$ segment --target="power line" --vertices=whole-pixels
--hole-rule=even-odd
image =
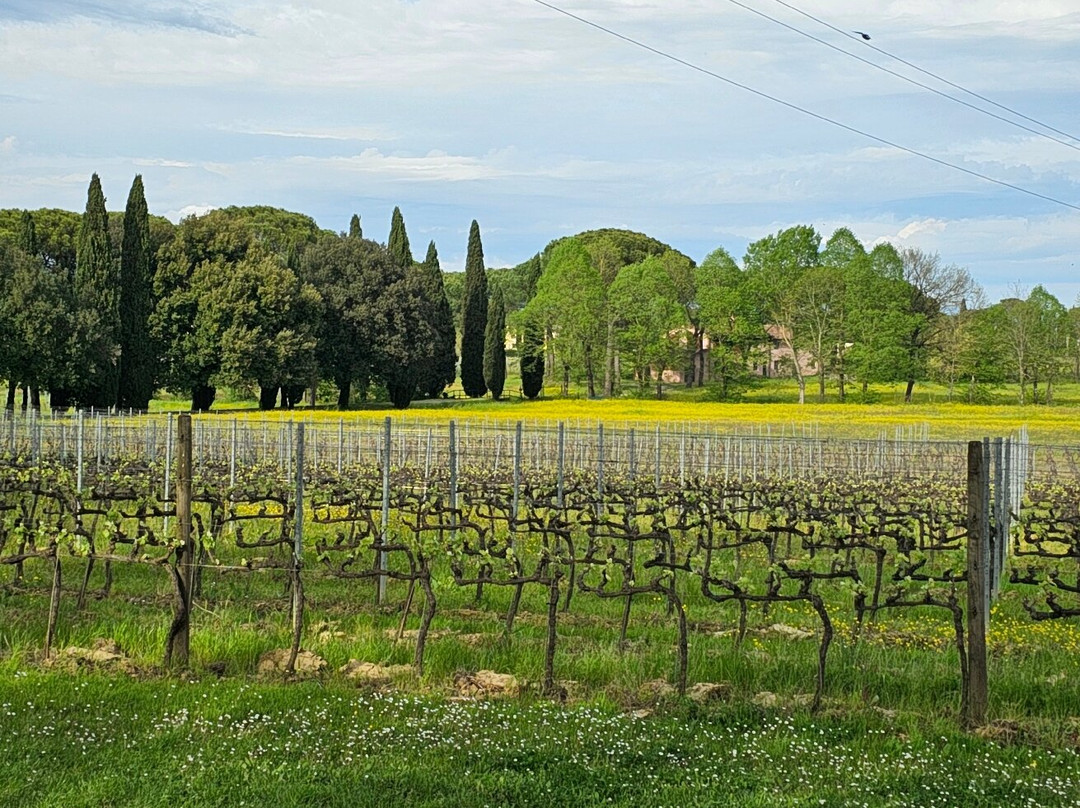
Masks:
[[[997,108],[1042,127],[1057,134],[1075,141],[1080,141],[1080,137],[1054,127],[1046,123],[978,93],[894,54],[872,44],[868,44],[859,39],[861,44],[887,57],[895,60],[919,72]],[[853,39],[857,39],[854,35],[783,0],[773,0],[779,4],[832,30]]]
[[[728,2],[765,19],[844,55],[937,95],[1012,126],[1076,150],[1080,152],[1080,144],[1059,138],[983,108],[948,93],[846,50],[801,29],[787,23],[737,0],[728,0]],[[841,33],[862,43],[861,38],[835,28]],[[1040,122],[1034,121],[1044,128],[1051,128]],[[787,3],[781,3],[791,8]]]
[[[764,92],[691,62],[573,13],[543,0],[532,0],[537,4],[618,39],[695,71],[805,115],[886,146],[997,185],[1080,212],[1080,206],[978,172],[883,138]]]

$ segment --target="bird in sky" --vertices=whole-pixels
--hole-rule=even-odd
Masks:
[[[854,33],[858,34],[863,40],[867,41],[871,40],[871,36],[866,33],[859,31],[854,31]]]

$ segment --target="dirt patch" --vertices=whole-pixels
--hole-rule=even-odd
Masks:
[[[751,700],[753,704],[766,709],[776,709],[779,705],[779,697],[775,693],[768,691],[762,691],[754,695]]]
[[[330,641],[345,639],[348,637],[347,633],[341,630],[339,624],[335,621],[328,621],[324,620],[318,622],[310,628],[310,632],[317,643],[323,644]]]
[[[110,638],[99,638],[94,640],[89,648],[75,646],[64,648],[43,661],[43,667],[70,673],[74,673],[83,670],[92,670],[112,672],[135,675],[141,672],[131,659],[124,654],[118,643]]]
[[[1005,745],[1011,745],[1020,740],[1023,733],[1019,722],[1010,720],[996,720],[975,729],[974,733],[977,737]]]
[[[428,641],[451,637],[467,646],[474,647],[482,645],[488,642],[491,636],[483,633],[472,633],[464,634],[452,629],[441,629],[437,630],[429,630],[426,639]],[[401,639],[413,643],[417,641],[419,633],[418,629],[410,629],[402,632]],[[397,629],[387,629],[385,635],[395,640],[397,636]]]
[[[676,692],[675,688],[665,680],[659,679],[646,682],[639,687],[638,692],[638,696],[643,702],[654,704],[672,698]]]
[[[460,672],[454,675],[454,690],[457,696],[477,699],[509,697],[519,695],[521,688],[520,684],[516,677],[510,674],[502,674],[487,670],[483,670],[476,672]]]
[[[814,633],[809,631],[792,626],[780,623],[775,623],[768,627],[768,632],[774,634],[790,639],[795,640],[809,639],[814,637]]]
[[[408,665],[394,665],[386,666],[352,659],[338,670],[340,674],[362,686],[385,687],[391,684],[396,679],[413,675],[413,668]]]
[[[263,654],[259,659],[256,670],[257,676],[269,678],[286,674],[286,670],[291,653],[290,649],[274,649]],[[327,666],[326,660],[311,652],[302,649],[297,655],[293,674],[299,678],[309,678],[320,674]]]
[[[730,683],[723,682],[719,683],[700,682],[694,684],[687,690],[686,694],[689,699],[699,704],[703,704],[716,701],[724,701],[731,697],[732,687]]]

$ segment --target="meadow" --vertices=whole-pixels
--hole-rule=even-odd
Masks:
[[[549,388],[542,399],[524,400],[509,393],[502,401],[462,399],[460,390],[449,390],[450,398],[416,401],[406,411],[395,410],[385,403],[369,402],[343,413],[321,402],[315,410],[303,407],[290,411],[258,412],[256,400],[224,391],[212,413],[233,418],[241,414],[254,418],[379,419],[389,416],[406,421],[444,422],[453,419],[552,421],[581,423],[706,425],[717,430],[750,434],[770,430],[772,434],[811,433],[840,437],[877,437],[884,432],[890,439],[897,431],[937,440],[964,440],[990,435],[1008,435],[1026,425],[1033,442],[1073,445],[1080,441],[1080,383],[1057,386],[1053,405],[1018,405],[1016,391],[1006,386],[998,389],[988,403],[966,404],[959,393],[951,397],[945,387],[928,383],[916,387],[912,403],[903,403],[904,385],[875,385],[866,398],[853,394],[842,404],[832,390],[821,403],[812,395],[804,405],[797,404],[797,391],[791,380],[771,379],[750,391],[738,402],[712,402],[708,388],[690,389],[680,386],[667,387],[664,399],[625,397],[591,400],[580,393],[568,398],[559,397],[557,388]],[[153,411],[182,411],[191,405],[187,400],[166,397],[152,402]]]

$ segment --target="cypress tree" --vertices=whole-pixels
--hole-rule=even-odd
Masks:
[[[141,175],[136,175],[130,190],[123,221],[123,238],[121,250],[119,303],[120,319],[119,341],[120,347],[119,374],[117,405],[121,408],[147,409],[154,390],[154,374],[155,357],[150,338],[149,319],[153,309],[152,292],[153,278],[149,218]]]
[[[545,371],[544,344],[544,329],[532,320],[527,320],[524,325],[520,350],[520,367],[523,395],[530,399],[536,398],[542,391]],[[524,273],[524,283],[526,299],[531,300],[536,294],[537,283],[542,273],[542,256],[538,254],[529,261]]]
[[[402,215],[399,208],[395,207],[392,214],[391,226],[388,243],[388,249],[392,259],[396,265],[406,270],[410,269],[414,263]]]
[[[431,360],[419,379],[419,389],[426,397],[433,398],[438,397],[446,387],[452,384],[456,376],[456,332],[451,308],[446,294],[443,276],[434,240],[429,244],[424,262],[415,268],[419,276],[424,297],[429,309],[430,322],[436,334]]]
[[[363,237],[360,219],[359,215],[354,213],[351,217],[348,236],[351,238],[356,238],[358,239]]]
[[[105,200],[98,175],[94,172],[89,186],[87,204],[81,223],[76,252],[75,286],[80,334],[78,342],[81,349],[80,363],[83,379],[76,385],[79,389],[78,402],[89,407],[107,409],[116,404],[118,385],[117,362],[119,350],[119,273],[112,257]]]
[[[35,225],[33,217],[29,210],[24,210],[21,215],[20,229],[19,246],[26,254],[32,257],[37,257],[39,251]]]
[[[484,378],[484,354],[485,334],[488,316],[487,307],[488,303],[487,282],[479,226],[473,219],[470,229],[465,270],[461,354],[461,378],[463,390],[467,396],[475,398],[483,396],[487,390]]]
[[[505,347],[506,313],[504,296],[501,287],[496,287],[492,296],[485,332],[484,363],[484,378],[494,400],[501,399],[506,377],[506,354]]]
[[[533,322],[528,322],[525,326],[522,340],[520,365],[523,395],[530,399],[536,398],[542,390],[545,370],[544,357],[543,330]]]

